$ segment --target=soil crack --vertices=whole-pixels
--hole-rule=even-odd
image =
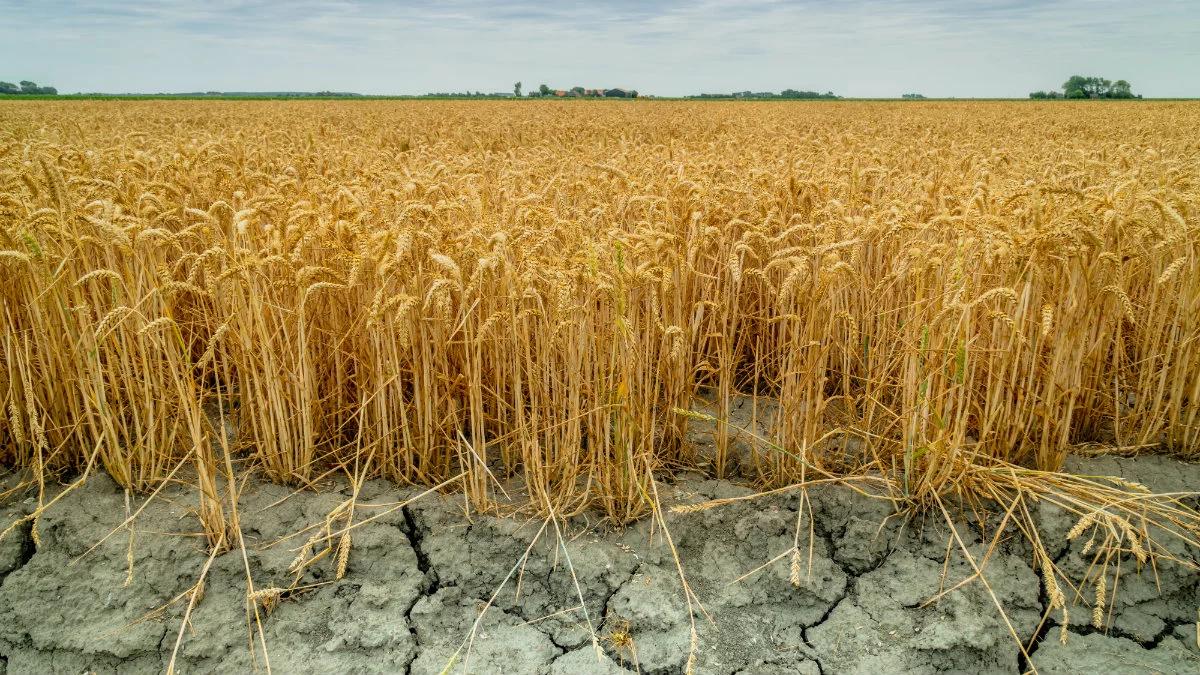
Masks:
[[[612,598],[641,573],[644,563],[638,562],[628,576],[621,582],[613,586],[609,591],[601,605],[601,613],[599,617],[598,626],[603,624],[608,618],[609,614],[609,608]]]
[[[440,577],[430,562],[428,556],[423,547],[423,535],[409,506],[404,506],[400,509],[404,519],[405,527],[397,527],[407,539],[415,555],[418,569],[424,577],[424,587],[421,595],[415,598],[413,602],[403,613],[404,622],[410,634],[415,647],[410,659],[404,666],[404,675],[411,675],[413,665],[416,661],[419,651],[420,641],[412,618],[412,614],[422,597],[432,597],[441,587]]]
[[[410,544],[416,557],[418,570],[425,575],[427,584],[424,595],[431,596],[441,588],[440,578],[436,570],[432,567],[427,554],[423,548],[423,536],[410,508],[404,505],[401,510],[407,528],[399,528],[404,533]]]
[[[1050,609],[1050,601],[1043,581],[1039,578],[1038,588],[1039,592],[1038,602],[1042,610],[1042,619],[1032,639],[1025,643],[1027,645],[1024,651],[1018,649],[1017,660],[1019,671],[1023,673],[1030,672],[1032,668],[1032,664],[1029,659],[1034,655],[1049,632],[1053,625],[1049,615]]]
[[[1109,626],[1100,630],[1089,624],[1083,624],[1068,627],[1068,633],[1075,635],[1084,635],[1099,634],[1108,637],[1122,638],[1138,644],[1144,649],[1149,650],[1157,648],[1163,640],[1172,635],[1178,626],[1191,626],[1195,623],[1187,621],[1173,624],[1167,623],[1163,630],[1147,641],[1133,634],[1114,626]]]

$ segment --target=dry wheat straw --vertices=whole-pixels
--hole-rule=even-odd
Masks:
[[[318,108],[288,103],[127,104],[130,116],[113,117],[101,103],[8,104],[0,132],[0,252],[0,404],[0,461],[45,472],[82,467],[97,446],[99,463],[124,487],[151,491],[186,457],[196,467],[206,533],[212,542],[233,540],[219,521],[234,517],[220,488],[233,478],[232,451],[274,479],[304,485],[333,468],[362,465],[358,474],[429,485],[465,472],[464,486],[478,506],[490,502],[495,469],[526,476],[536,508],[567,516],[595,506],[620,523],[648,514],[649,477],[664,467],[693,467],[725,476],[740,441],[728,421],[739,394],[773,398],[778,405],[767,444],[754,442],[740,468],[765,485],[791,485],[812,466],[832,473],[873,469],[894,478],[917,504],[956,487],[964,462],[979,457],[1036,469],[1058,469],[1068,446],[1088,440],[1200,454],[1200,286],[1191,282],[1200,243],[1200,153],[1189,133],[1200,118],[1195,106],[1014,107],[1006,104],[739,106],[658,103],[634,108],[404,103]],[[235,448],[212,432],[203,410],[234,410]],[[1103,516],[1136,558],[1151,554],[1133,527]],[[714,451],[694,447],[688,425],[713,429]],[[860,457],[847,452],[840,428],[871,442]],[[701,394],[713,400],[711,413],[686,413]],[[350,547],[339,540],[330,554],[342,569]],[[391,131],[400,127],[414,139],[400,148]],[[312,558],[311,541],[293,568]]]

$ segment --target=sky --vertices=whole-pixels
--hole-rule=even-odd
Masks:
[[[819,90],[850,97],[894,97],[911,92],[933,97],[1023,97],[1033,90],[1058,88],[1072,73],[1126,80],[1145,97],[1200,97],[1200,0],[708,0],[687,3],[680,0],[439,0],[212,0],[206,3],[165,0],[0,1],[0,81],[31,80],[63,92],[350,91],[368,94],[417,94],[447,91],[510,91],[517,80],[528,90],[544,82],[555,88],[620,86],[662,96],[738,91]]]

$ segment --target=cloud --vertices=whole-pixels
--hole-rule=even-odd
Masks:
[[[420,93],[437,90],[507,90],[515,80],[565,86],[622,84],[665,95],[744,89],[830,89],[853,96],[892,96],[911,90],[937,96],[1021,96],[1031,89],[1054,87],[1075,71],[1127,79],[1148,96],[1200,96],[1200,4],[1189,0],[1157,0],[1135,3],[1113,0],[856,0],[546,1],[422,0],[396,3],[379,0],[220,0],[202,3],[167,0],[0,2],[0,13],[10,24],[0,49],[1,78],[41,80],[67,91],[308,90],[331,89],[381,93]]]

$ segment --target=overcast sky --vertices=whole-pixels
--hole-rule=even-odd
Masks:
[[[1056,88],[1072,73],[1130,80],[1135,92],[1149,97],[1200,96],[1200,0],[770,0],[685,2],[673,0],[384,1],[380,0],[214,0],[206,3],[159,0],[0,1],[0,81],[31,80],[67,91],[121,92],[334,90],[378,94],[418,94],[433,91],[508,91],[518,79],[528,89],[544,82],[558,88],[625,86],[661,96],[741,90],[813,89],[857,97],[889,97],[912,91],[931,96],[986,97],[1024,96],[1033,89]]]

